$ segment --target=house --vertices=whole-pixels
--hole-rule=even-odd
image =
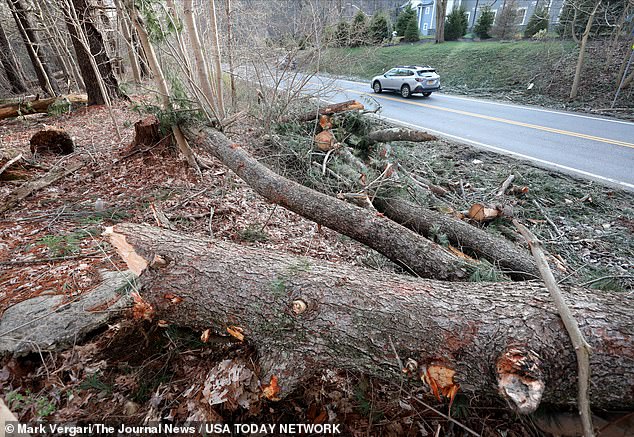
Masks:
[[[551,25],[558,23],[559,17],[563,7],[564,0],[515,0],[518,12],[516,23],[520,29],[526,25],[529,19],[537,8],[545,5],[549,6],[550,18]],[[447,15],[455,8],[463,7],[467,14],[469,31],[474,27],[478,19],[485,7],[489,6],[494,14],[503,8],[508,0],[448,0],[447,9]],[[436,27],[435,21],[435,10],[436,0],[409,0],[403,4],[400,8],[404,8],[409,4],[417,13],[418,23],[420,31],[422,35],[434,35]]]

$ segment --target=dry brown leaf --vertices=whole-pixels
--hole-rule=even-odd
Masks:
[[[175,295],[171,293],[168,293],[164,295],[164,298],[168,300],[173,304],[178,304],[182,302],[184,300],[179,296]]]
[[[152,320],[154,313],[154,308],[148,303],[142,299],[138,292],[134,291],[131,294],[133,301],[133,318],[138,319]]]
[[[229,334],[240,341],[244,341],[243,328],[236,326],[228,326],[226,329]]]
[[[205,329],[207,330],[204,330],[201,336],[201,340],[203,343],[207,343],[209,339],[210,335],[210,329]]]
[[[450,404],[452,403],[455,396],[459,389],[459,384],[455,383],[454,378],[456,372],[452,369],[441,365],[431,365],[426,370],[421,379],[430,386],[431,390],[438,400],[440,400],[440,394],[450,399]]]
[[[263,386],[262,393],[267,399],[275,401],[280,400],[279,396],[278,396],[281,390],[278,384],[278,377],[274,375],[271,378],[269,385]]]

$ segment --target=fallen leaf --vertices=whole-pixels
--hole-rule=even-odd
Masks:
[[[275,401],[280,400],[278,396],[281,390],[278,384],[278,378],[274,374],[271,378],[269,385],[263,387],[262,393],[267,399]]]
[[[226,329],[229,334],[240,341],[244,341],[243,328],[236,326],[228,326]]]
[[[148,303],[142,299],[138,292],[134,291],[131,294],[133,301],[133,318],[138,319],[152,320],[154,313],[154,308]]]
[[[210,329],[206,329],[202,334],[201,336],[201,340],[203,343],[207,343],[209,339],[210,335]]]

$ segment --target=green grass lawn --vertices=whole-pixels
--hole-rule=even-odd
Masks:
[[[409,44],[387,47],[373,47],[329,49],[324,55],[321,70],[328,73],[366,80],[397,65],[430,65],[436,68],[441,77],[444,86],[471,89],[496,89],[501,90],[520,89],[524,90],[532,82],[543,87],[551,83],[553,69],[563,62],[567,68],[576,58],[576,50],[574,42],[555,40],[556,41],[470,42],[449,42],[441,44],[425,43]]]

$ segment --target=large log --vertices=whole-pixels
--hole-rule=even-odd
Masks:
[[[465,222],[444,214],[411,203],[400,198],[392,197],[382,197],[376,196],[372,204],[381,212],[391,219],[425,236],[429,236],[433,228],[446,235],[452,245],[468,253],[488,260],[505,272],[514,279],[534,279],[540,276],[535,260],[523,248],[517,247],[503,238],[498,237]]]
[[[440,246],[379,214],[342,201],[309,188],[280,176],[260,163],[237,144],[232,142],[220,132],[202,126],[186,125],[182,128],[188,139],[215,156],[260,194],[269,200],[306,218],[350,237],[377,251],[409,271],[422,277],[452,280],[464,279],[466,275],[463,263]]]
[[[8,118],[37,113],[47,113],[49,106],[59,101],[66,102],[70,104],[85,103],[87,102],[87,95],[67,95],[67,96],[43,99],[32,100],[6,104],[0,106],[0,120]]]
[[[422,131],[403,128],[389,128],[370,132],[367,137],[371,143],[382,142],[405,141],[414,142],[424,142],[436,140],[437,138],[432,135]]]
[[[140,274],[141,296],[149,305],[141,313],[172,324],[232,333],[257,348],[263,384],[276,379],[280,389],[273,397],[281,397],[325,368],[353,369],[399,383],[405,374],[417,385],[422,377],[439,391],[449,395],[456,391],[477,396],[480,402],[502,395],[513,409],[525,414],[534,410],[541,401],[561,405],[574,405],[576,394],[575,352],[545,287],[533,282],[479,283],[450,283],[385,273],[192,236],[143,225],[119,224],[105,232],[131,269]],[[634,299],[632,293],[609,293],[576,288],[563,288],[565,298],[593,350],[591,358],[592,379],[590,397],[593,408],[630,408],[634,406]]]
[[[283,117],[280,121],[282,122],[297,121],[301,122],[306,121],[316,120],[322,115],[334,115],[332,114],[356,110],[363,110],[365,105],[355,100],[350,100],[344,102],[323,106],[296,116],[289,116]]]

